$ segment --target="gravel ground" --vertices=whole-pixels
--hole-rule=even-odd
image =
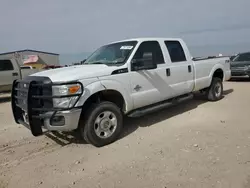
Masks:
[[[171,108],[139,118],[125,120],[126,129],[122,138],[109,146],[98,148],[80,142],[71,134],[58,134],[57,136],[50,134],[39,137],[32,137],[29,131],[24,127],[14,123],[8,98],[4,95],[0,101],[0,188],[8,187],[13,188],[18,187],[22,188],[37,187],[51,188],[55,187],[66,188],[70,187],[101,188],[123,187],[150,188],[182,187],[199,188],[223,187],[228,188],[250,188],[250,130],[249,121],[250,115],[249,111],[250,101],[250,82],[225,82],[225,96],[220,102],[209,102],[199,99],[195,99]]]

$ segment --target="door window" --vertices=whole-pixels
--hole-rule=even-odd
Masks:
[[[155,64],[164,64],[164,59],[161,48],[158,42],[156,41],[145,41],[147,42],[142,42],[140,45],[133,58],[133,60],[144,59],[142,58],[148,55],[146,54],[152,54],[152,58]]]
[[[14,70],[12,63],[10,60],[0,60],[0,71],[7,71]]]
[[[183,49],[179,41],[165,41],[165,44],[168,50],[171,60],[173,63],[186,61],[186,57]]]

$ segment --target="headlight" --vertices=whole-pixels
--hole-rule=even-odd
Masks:
[[[67,109],[68,108],[72,108],[76,102],[79,98],[82,93],[83,88],[82,87],[80,84],[70,84],[66,85],[58,85],[52,86],[52,92],[53,96],[58,96],[58,98],[53,98],[53,106],[56,108],[63,108]]]

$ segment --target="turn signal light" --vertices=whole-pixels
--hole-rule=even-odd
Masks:
[[[68,88],[69,95],[70,94],[75,94],[80,88],[80,86],[79,85],[75,85]]]

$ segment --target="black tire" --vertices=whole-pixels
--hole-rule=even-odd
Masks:
[[[207,89],[206,96],[209,101],[217,101],[221,99],[222,99],[223,95],[223,84],[221,79],[216,77],[215,76],[212,80],[212,82],[209,88]],[[217,87],[220,87],[220,92],[218,92]]]
[[[79,126],[80,133],[82,138],[87,142],[97,147],[101,147],[109,144],[112,143],[118,139],[122,131],[123,127],[123,116],[121,111],[118,106],[111,102],[105,102],[107,101],[96,104],[92,104],[92,105],[87,111],[87,112],[84,117],[82,122]],[[95,126],[96,126],[95,122],[99,115],[107,111],[112,112],[112,116],[115,116],[117,124],[116,127],[110,137],[106,138],[102,138],[98,136],[95,130]]]

